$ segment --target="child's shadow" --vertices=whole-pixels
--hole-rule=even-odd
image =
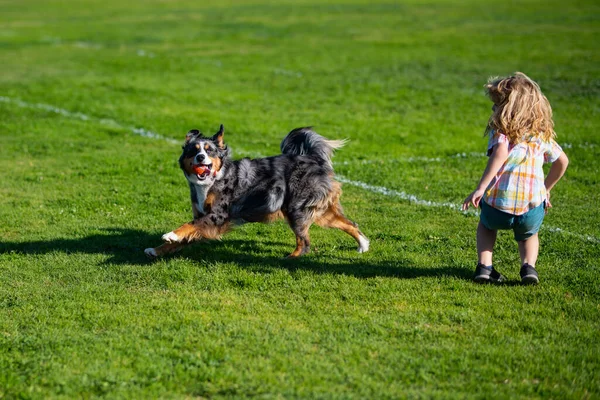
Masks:
[[[414,266],[413,262],[398,255],[394,259],[370,260],[368,255],[357,255],[354,245],[349,243],[346,247],[348,254],[342,258],[329,255],[325,249],[297,259],[283,259],[284,253],[293,247],[293,243],[256,241],[251,238],[241,240],[227,237],[220,241],[206,241],[189,246],[179,253],[168,257],[183,257],[204,264],[219,262],[235,262],[255,271],[267,273],[275,268],[280,268],[292,271],[299,270],[308,270],[318,273],[344,274],[362,278],[377,277],[395,277],[408,279],[422,277],[433,277],[448,276],[464,279],[471,279],[471,270],[457,266],[442,266],[430,268]],[[160,243],[160,233],[131,229],[113,228],[103,230],[99,233],[80,238],[62,238],[47,240],[20,242],[0,242],[0,253],[37,254],[44,254],[56,251],[68,254],[73,253],[104,254],[110,256],[103,264],[128,265],[148,265],[153,262],[144,255],[144,248],[154,246]],[[275,249],[281,249],[281,253],[273,254]]]

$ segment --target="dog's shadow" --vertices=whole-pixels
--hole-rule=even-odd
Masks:
[[[347,244],[348,256],[341,258],[317,250],[306,256],[295,259],[284,259],[284,252],[290,249],[291,243],[277,242],[258,242],[251,239],[244,240],[229,237],[219,241],[207,241],[194,244],[167,258],[182,257],[205,265],[220,262],[235,262],[258,272],[267,272],[275,268],[283,268],[291,271],[300,270],[308,270],[318,273],[344,274],[361,278],[378,277],[388,277],[409,278],[450,276],[462,279],[471,279],[471,271],[458,266],[418,267],[411,261],[398,254],[394,258],[375,261],[356,253],[355,247],[351,244]],[[143,252],[144,248],[160,244],[160,233],[131,229],[114,228],[102,230],[98,233],[79,238],[62,238],[47,240],[20,242],[0,242],[0,254],[13,253],[34,255],[59,251],[67,254],[83,253],[92,254],[103,254],[109,256],[103,264],[122,265],[148,265],[152,263]]]

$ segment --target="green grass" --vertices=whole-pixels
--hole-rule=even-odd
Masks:
[[[0,362],[0,398],[541,398],[600,398],[600,213],[597,207],[600,167],[599,5],[594,1],[507,2],[433,0],[426,2],[313,1],[55,1],[0,1]],[[389,190],[387,195],[346,183],[341,203],[373,243],[370,252],[359,256],[351,239],[341,232],[312,227],[313,252],[300,260],[282,260],[295,246],[293,234],[284,223],[243,225],[219,242],[204,242],[157,262],[147,262],[142,249],[159,244],[161,235],[191,218],[186,182],[178,168],[179,142],[192,127],[211,133],[224,123],[226,139],[236,156],[277,154],[281,138],[294,127],[310,125],[326,137],[351,139],[333,160],[340,177]],[[469,281],[475,265],[475,217],[438,204],[459,204],[474,187],[485,165],[483,130],[491,109],[482,87],[489,76],[509,74],[519,69],[538,81],[553,106],[558,137],[572,163],[553,193],[553,206],[541,230],[540,286],[527,288],[518,284],[518,252],[509,232],[499,235],[494,263],[510,280],[503,286],[478,286]],[[134,127],[157,133],[169,140],[154,139],[134,134]],[[401,192],[435,204],[431,207],[396,195]]]

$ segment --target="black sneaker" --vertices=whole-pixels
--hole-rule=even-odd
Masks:
[[[475,272],[473,280],[477,283],[498,283],[503,282],[505,278],[496,270],[491,266],[485,266],[482,264],[478,264]]]
[[[526,284],[538,284],[539,282],[538,274],[535,268],[532,266],[528,264],[523,264],[523,265],[520,271],[521,281],[521,283]]]

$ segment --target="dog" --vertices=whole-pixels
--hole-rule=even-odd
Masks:
[[[335,180],[331,157],[334,151],[345,144],[346,140],[327,140],[308,127],[293,129],[281,142],[281,155],[263,158],[232,160],[230,148],[224,143],[224,129],[222,124],[219,130],[213,137],[206,137],[197,130],[190,130],[186,136],[179,164],[189,185],[193,216],[193,220],[162,236],[163,244],[157,247],[145,249],[146,255],[153,259],[177,251],[188,244],[203,239],[219,239],[234,226],[249,222],[270,222],[285,217],[296,238],[296,248],[286,257],[291,258],[302,256],[310,251],[309,227],[314,223],[323,227],[337,228],[352,236],[358,244],[358,251],[362,253],[368,251],[370,242],[354,222],[345,217],[340,202],[341,184]]]

